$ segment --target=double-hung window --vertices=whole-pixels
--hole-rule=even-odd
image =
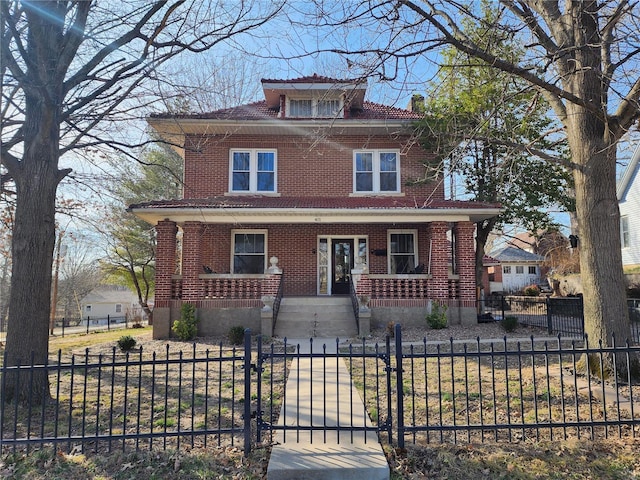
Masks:
[[[354,192],[359,193],[374,193],[399,192],[399,152],[391,150],[364,150],[354,152]]]
[[[267,238],[266,231],[257,230],[240,231],[236,230],[232,232],[233,246],[233,252],[232,265],[234,274],[263,274],[266,267]]]
[[[262,192],[276,192],[276,168],[277,158],[275,150],[260,150],[256,149],[240,150],[231,150],[231,169],[230,192],[247,192],[251,193]]]
[[[407,230],[403,231],[388,231],[388,242],[389,274],[404,274],[413,273],[417,264],[417,250],[416,231],[412,230]]]
[[[524,272],[524,266],[516,266],[515,271],[516,269],[516,274],[523,274]]]
[[[629,231],[629,227],[628,216],[621,216],[620,221],[620,225],[621,247],[624,248],[629,248],[630,244]]]

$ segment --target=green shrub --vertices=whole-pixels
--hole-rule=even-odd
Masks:
[[[136,339],[129,335],[123,335],[125,336],[121,336],[117,343],[121,351],[125,352],[133,349],[137,343]]]
[[[511,332],[515,331],[518,326],[518,317],[514,316],[505,316],[500,322],[500,324],[505,331],[507,332]]]
[[[540,289],[537,285],[533,284],[535,285],[531,285],[524,288],[523,292],[525,296],[539,296],[540,294]]]
[[[193,340],[197,334],[197,325],[198,321],[195,316],[195,306],[187,303],[182,305],[181,310],[181,318],[174,322],[172,329],[178,338],[183,341]]]
[[[446,328],[447,324],[447,306],[436,302],[432,302],[431,307],[431,312],[426,314],[426,319],[427,323],[431,329],[441,329]]]
[[[242,345],[244,341],[244,334],[245,328],[242,326],[235,326],[230,329],[228,334],[229,340],[232,345]]]

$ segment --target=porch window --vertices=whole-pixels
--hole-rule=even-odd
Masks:
[[[629,224],[627,216],[621,216],[620,221],[620,225],[621,247],[624,248],[629,248],[630,244],[629,231]]]
[[[389,192],[399,192],[399,152],[395,151],[389,151],[373,150],[371,151],[358,151],[354,152],[354,192],[361,192],[378,193]]]
[[[230,190],[233,192],[276,192],[276,150],[253,150],[231,150],[231,169]]]
[[[523,274],[524,272],[524,267],[522,266],[516,266],[516,274]]]
[[[389,231],[388,244],[389,270],[390,274],[408,274],[414,272],[417,264],[417,250],[416,231]]]
[[[535,266],[529,266],[528,269],[528,273],[532,275],[536,275],[537,273],[537,267]]]
[[[233,274],[264,274],[266,263],[266,232],[248,231],[234,231],[232,235],[233,241]]]
[[[511,266],[503,266],[503,273],[506,274],[511,274]]]

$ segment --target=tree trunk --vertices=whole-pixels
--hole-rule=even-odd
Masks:
[[[485,253],[485,249],[488,238],[494,227],[496,222],[496,217],[495,217],[486,221],[478,222],[476,225],[476,241],[475,264],[476,285],[481,288],[482,287],[483,273],[484,270],[483,261]],[[485,292],[485,299],[489,292]]]
[[[25,95],[24,151],[20,162],[8,162],[7,167],[16,184],[16,202],[15,219],[12,242],[12,257],[13,261],[6,348],[6,365],[46,364],[48,359],[48,332],[51,303],[52,265],[55,242],[55,211],[57,186],[67,172],[58,170],[59,150],[59,126],[60,106],[54,91],[49,91],[47,96],[40,90],[34,90]],[[24,402],[37,403],[49,395],[48,374],[43,368],[18,375],[14,372],[5,377],[5,402],[15,397]]]
[[[574,169],[576,212],[580,233],[578,246],[583,289],[585,332],[590,340],[591,346],[597,347],[599,342],[607,346],[622,345],[628,340],[632,343],[626,297],[620,245],[620,217],[616,193],[616,144],[606,144],[604,131],[598,135],[598,126],[592,117],[582,115],[582,121],[577,121],[579,113],[575,113],[575,121],[568,135],[574,162],[580,166]],[[616,368],[619,376],[625,379],[628,372],[623,354],[618,356]],[[631,363],[633,377],[640,374],[637,357]],[[613,373],[613,358],[609,358],[603,376]]]
[[[55,236],[55,195],[58,182],[58,171],[48,163],[23,161],[19,176],[13,172],[18,192],[12,246],[13,263],[6,348],[6,366],[24,365],[32,361],[36,364],[46,364],[48,357],[48,333],[51,293],[51,270]],[[46,371],[37,369],[31,377],[27,371],[24,375],[8,375],[6,381],[5,400],[10,401],[15,395],[22,401],[38,402],[48,394],[48,381]],[[45,150],[31,150],[37,155],[46,155]]]

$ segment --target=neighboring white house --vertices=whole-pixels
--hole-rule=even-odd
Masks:
[[[622,178],[618,184],[617,189],[617,197],[619,202],[620,216],[620,226],[622,257],[623,266],[640,266],[640,145],[638,145],[632,158],[626,169]]]
[[[506,246],[490,253],[489,256],[496,260],[500,263],[502,270],[502,282],[491,282],[491,291],[514,292],[520,290],[527,286],[539,283],[541,279],[540,272],[540,266],[544,259],[542,256],[514,247]]]
[[[137,316],[143,317],[143,313],[141,309],[136,295],[128,289],[124,287],[103,285],[96,288],[82,299],[81,304],[83,325],[89,319],[91,324],[106,324],[108,318],[111,323],[125,322],[125,318],[131,322]]]

